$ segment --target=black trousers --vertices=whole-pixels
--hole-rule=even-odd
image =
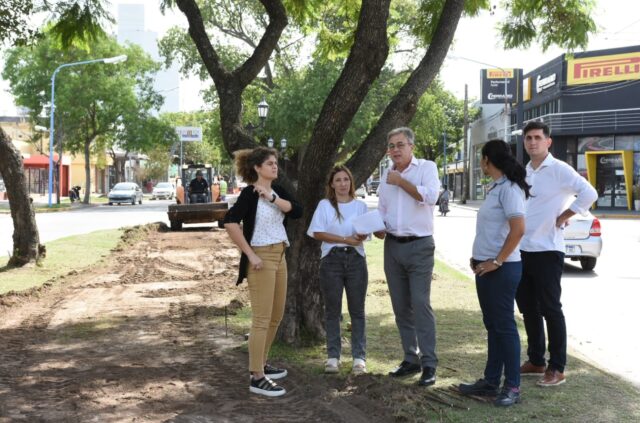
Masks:
[[[528,340],[527,352],[529,360],[532,364],[540,366],[545,364],[545,339],[544,322],[546,321],[549,354],[548,367],[563,372],[566,364],[567,336],[565,319],[560,299],[561,295],[561,279],[564,263],[564,253],[556,251],[532,252],[521,251],[522,263],[522,278],[516,294],[516,302],[523,317]]]

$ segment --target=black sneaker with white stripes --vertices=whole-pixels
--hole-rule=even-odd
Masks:
[[[260,379],[251,379],[250,386],[250,392],[271,397],[275,397],[284,395],[287,391],[282,387],[277,385],[277,384],[267,377],[264,377]]]
[[[269,378],[275,380],[280,379],[286,377],[288,373],[286,369],[279,368],[269,365],[271,364],[266,364],[264,367],[264,374]]]

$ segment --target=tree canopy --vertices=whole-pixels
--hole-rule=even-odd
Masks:
[[[116,147],[125,151],[144,151],[158,144],[171,145],[176,139],[175,131],[152,115],[152,111],[159,108],[163,98],[153,90],[153,76],[158,67],[140,47],[134,45],[120,46],[114,39],[104,36],[97,38],[88,48],[81,44],[65,48],[57,38],[46,33],[34,46],[13,48],[7,52],[3,77],[9,81],[16,103],[29,109],[32,121],[37,122],[42,111],[50,108],[51,76],[56,68],[62,64],[117,56],[123,54],[127,55],[127,61],[117,64],[95,63],[62,69],[56,77],[55,102],[56,127],[64,130],[64,140],[55,140],[64,143],[64,149],[74,154],[84,154],[86,175],[85,203],[89,201],[90,185],[90,157],[95,141],[100,138],[102,147],[112,148]]]

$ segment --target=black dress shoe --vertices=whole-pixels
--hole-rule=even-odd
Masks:
[[[507,407],[520,402],[520,392],[519,388],[503,387],[494,402],[494,406]]]
[[[418,373],[421,369],[421,365],[407,362],[408,361],[404,361],[393,371],[389,372],[389,375],[393,377],[403,377]]]
[[[435,368],[429,367],[425,367],[418,381],[418,385],[421,386],[430,386],[434,384],[435,384],[436,380],[436,375],[435,377],[436,369]]]
[[[464,395],[487,396],[493,397],[497,396],[498,392],[498,386],[490,383],[483,379],[479,379],[478,381],[472,384],[462,384],[458,385],[458,391]]]

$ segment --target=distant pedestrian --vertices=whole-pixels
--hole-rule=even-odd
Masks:
[[[438,201],[440,215],[446,217],[446,215],[449,211],[449,207],[450,193],[448,190],[447,185],[443,185],[443,190],[440,194]]]
[[[527,355],[529,359],[521,367],[521,375],[544,376],[536,384],[545,387],[560,385],[565,382],[565,374],[567,340],[566,325],[561,302],[561,279],[564,263],[565,250],[563,232],[569,218],[575,214],[587,212],[598,196],[596,190],[568,164],[553,157],[549,151],[552,142],[548,126],[541,122],[531,122],[524,127],[524,146],[531,160],[526,166],[528,183],[532,185],[531,198],[528,202],[526,214],[526,231],[520,247],[522,252],[523,274],[516,298],[519,309],[523,315],[528,341]],[[545,364],[545,320],[548,338],[549,360]]]
[[[250,392],[272,397],[284,395],[286,390],[271,380],[286,377],[287,370],[274,367],[267,363],[269,351],[284,313],[287,287],[287,265],[284,251],[289,245],[286,229],[287,218],[299,218],[302,214],[302,208],[285,189],[273,183],[278,177],[277,151],[264,147],[259,147],[252,150],[240,150],[235,153],[237,173],[249,184],[243,189],[234,205],[227,213],[224,220],[226,230],[233,241],[242,251],[237,284],[241,283],[246,276],[248,280],[252,317],[248,348],[249,350]]]
[[[418,384],[424,387],[435,384],[437,363],[435,318],[430,301],[430,292],[434,260],[435,245],[433,238],[434,206],[437,200],[440,186],[435,162],[415,158],[413,154],[415,135],[410,128],[402,127],[390,131],[387,136],[388,154],[394,165],[381,178],[379,188],[379,208],[387,229],[374,235],[380,238],[386,237],[384,247],[384,268],[394,313],[404,352],[404,357],[398,368],[389,373],[395,378],[422,372]]]
[[[475,274],[476,289],[487,334],[488,353],[483,378],[472,384],[460,384],[459,389],[462,394],[481,396],[498,396],[493,403],[498,406],[510,406],[520,401],[520,339],[514,316],[514,301],[516,292],[522,273],[522,265],[518,245],[525,231],[525,200],[529,195],[530,186],[525,182],[526,172],[523,166],[512,156],[509,145],[501,140],[492,140],[483,145],[480,164],[483,173],[494,181],[489,187],[485,200],[477,213],[476,232],[470,265]],[[503,387],[499,390],[503,369],[505,377]]]
[[[223,175],[219,175],[220,196],[220,201],[224,202],[225,200],[226,202],[226,196],[228,188],[228,185]]]
[[[351,351],[353,359],[352,372],[356,374],[366,373],[365,301],[368,282],[368,274],[363,241],[368,235],[355,233],[353,219],[367,213],[367,204],[356,198],[353,176],[346,166],[336,166],[331,171],[327,182],[325,199],[321,200],[316,209],[307,233],[311,237],[321,241],[320,285],[323,293],[325,308],[325,324],[327,339],[327,360],[325,366],[325,373],[338,373],[341,355],[341,337],[340,324],[343,294],[346,290],[348,308],[351,321]]]

